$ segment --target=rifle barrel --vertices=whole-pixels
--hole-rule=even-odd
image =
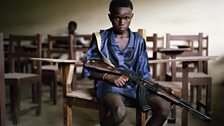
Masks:
[[[203,114],[194,108],[190,105],[186,104],[182,102],[179,103],[180,108],[181,106],[192,113],[194,115],[202,119],[207,121],[211,121],[211,117],[207,116],[208,115]]]

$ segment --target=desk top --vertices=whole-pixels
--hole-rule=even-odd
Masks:
[[[211,59],[215,60],[213,59],[218,59],[221,57],[215,56],[192,56],[190,57],[179,57],[175,59],[163,59],[153,60],[149,60],[149,63],[152,63],[150,64],[155,63],[160,63],[175,62],[193,62],[202,61],[213,60]]]
[[[175,62],[191,62],[202,61],[213,60],[211,59],[215,60],[221,58],[217,56],[193,56],[191,57],[181,57],[174,59],[163,59],[153,60],[149,60],[149,62],[150,64],[155,63],[160,63]],[[63,63],[81,64],[83,63],[82,61],[78,60],[72,60],[60,59],[44,58],[31,58],[31,60],[42,61],[48,62]]]
[[[32,60],[41,61],[50,62],[61,63],[65,63],[78,64],[82,63],[82,61],[76,60],[72,60],[60,59],[46,58],[29,58]]]
[[[160,52],[172,52],[185,51],[190,51],[192,49],[190,48],[161,48],[157,50]]]
[[[191,48],[162,48],[158,49],[158,52],[163,53],[167,55],[177,55],[183,53],[185,51],[191,51]]]

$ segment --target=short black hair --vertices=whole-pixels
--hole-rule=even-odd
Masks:
[[[116,8],[121,7],[130,7],[133,11],[133,6],[131,1],[129,0],[112,0],[110,4],[109,9],[110,13],[113,13]]]
[[[75,21],[71,21],[68,23],[68,27],[75,26],[75,29],[77,27],[77,23]]]

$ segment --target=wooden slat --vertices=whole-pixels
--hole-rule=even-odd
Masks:
[[[174,62],[178,62],[176,61],[183,62],[191,62],[204,61],[212,59],[216,59],[217,60],[221,57],[217,56],[196,56],[194,57],[182,57],[174,59],[163,59],[153,60],[149,60],[149,63],[153,64],[154,63],[161,63]]]
[[[4,34],[0,33],[0,59],[1,57],[0,64],[0,125],[2,126],[6,126],[6,120],[5,105],[6,105],[5,100],[5,88],[4,73],[4,56],[3,41],[3,35]]]

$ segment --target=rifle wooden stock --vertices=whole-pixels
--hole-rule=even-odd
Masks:
[[[88,60],[84,65],[84,67],[94,70],[99,71],[110,73],[115,74],[121,75],[121,74],[120,70],[114,67],[113,67],[106,63],[100,60]]]
[[[141,77],[135,73],[132,72],[127,70],[122,70],[115,67],[111,66],[103,61],[101,60],[89,60],[83,65],[87,68],[91,70],[99,71],[108,73],[120,75],[124,75],[128,77],[130,79],[136,82],[137,82],[136,85],[138,88],[145,88],[156,95],[157,95],[174,104],[191,112],[195,115],[196,115],[201,119],[209,121],[211,120],[211,117],[208,116],[198,111],[194,108],[191,105],[191,104],[181,98],[177,96],[173,93],[172,89],[165,87],[155,82],[150,80],[146,80]],[[138,95],[141,101],[142,97],[146,97],[141,95],[146,93],[141,93],[141,91],[145,91],[145,89],[140,89],[139,91],[138,89],[137,95]],[[147,104],[146,103],[144,98],[143,99],[140,103],[143,103],[142,110],[143,108],[143,111],[148,109],[148,106],[143,104]]]

